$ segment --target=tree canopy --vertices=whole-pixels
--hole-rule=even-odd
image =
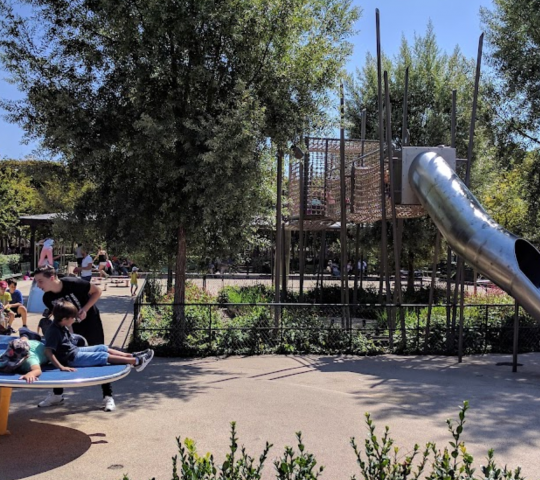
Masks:
[[[499,116],[506,129],[519,136],[533,142],[537,147],[540,143],[540,26],[540,3],[536,0],[493,0],[493,9],[481,8],[481,17],[486,33],[491,64],[497,75],[498,97],[503,100],[498,109]]]
[[[20,102],[3,102],[11,120],[20,123],[29,135],[41,139],[45,147],[57,154],[95,186],[79,205],[80,217],[92,213],[110,237],[120,237],[133,244],[162,245],[177,256],[177,282],[182,290],[186,243],[226,244],[240,240],[264,200],[267,165],[264,154],[270,138],[282,148],[322,122],[329,88],[335,85],[351,46],[347,41],[359,12],[346,0],[153,0],[145,2],[117,2],[113,0],[29,0],[21,2],[31,9],[18,14],[6,0],[0,1],[0,46],[4,67],[27,97]],[[176,301],[184,299],[181,290],[177,290]]]

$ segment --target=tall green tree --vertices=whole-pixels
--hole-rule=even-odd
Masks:
[[[61,156],[95,184],[95,189],[82,206],[81,215],[91,212],[111,235],[119,235],[133,243],[164,243],[176,257],[176,303],[183,303],[187,244],[206,242],[225,243],[239,241],[258,211],[266,168],[262,158],[270,137],[281,148],[322,122],[329,88],[335,84],[351,47],[346,40],[359,13],[348,0],[160,0],[120,2],[112,0],[30,0],[19,2],[30,8],[30,14],[17,13],[6,0],[0,1],[0,46],[4,66],[27,97],[21,102],[4,102],[11,119],[21,124],[30,136],[41,138],[45,147]]]
[[[536,0],[493,0],[493,8],[481,8],[481,17],[486,36],[490,61],[497,74],[497,86],[496,95],[500,100],[497,111],[502,128],[506,129],[536,146],[540,144],[540,2]]]

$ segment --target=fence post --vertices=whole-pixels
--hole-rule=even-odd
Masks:
[[[420,307],[416,307],[417,325],[417,343],[416,348],[417,352],[420,352],[420,311]]]
[[[134,335],[135,341],[138,341],[138,316],[139,318],[140,309],[139,300],[140,296],[137,296],[134,303],[133,319],[134,323]]]
[[[512,372],[517,372],[518,360],[518,351],[519,329],[519,305],[517,301],[515,303],[514,320],[513,353]]]
[[[485,306],[485,326],[484,345],[484,354],[487,350],[488,346],[488,330],[489,306],[487,303]]]
[[[209,327],[208,336],[209,334],[208,341],[208,353],[210,353],[212,346],[212,306],[210,305],[208,305],[209,319]]]

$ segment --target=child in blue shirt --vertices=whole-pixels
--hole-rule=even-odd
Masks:
[[[137,354],[126,353],[112,349],[104,345],[98,345],[83,347],[78,347],[69,328],[77,321],[79,309],[73,304],[66,301],[58,301],[53,309],[53,322],[45,332],[45,353],[50,362],[56,367],[63,371],[76,371],[76,367],[104,366],[108,363],[113,364],[129,364],[138,372],[142,371],[154,357],[154,351],[149,349]]]
[[[5,307],[14,313],[14,318],[22,318],[23,327],[27,327],[27,310],[24,304],[23,296],[21,291],[17,289],[17,282],[13,277],[7,280],[9,291],[11,295],[11,300],[7,306]]]

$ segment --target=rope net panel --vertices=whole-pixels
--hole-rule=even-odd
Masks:
[[[341,217],[340,198],[341,187],[340,178],[340,139],[309,138],[304,139],[309,151],[304,157],[303,165],[299,162],[292,164],[289,193],[289,203],[292,221],[287,228],[296,229],[300,213],[300,174],[304,176],[304,230],[320,230],[334,222],[339,222]],[[379,142],[371,140],[345,140],[345,172],[347,221],[353,223],[371,223],[381,220],[382,216]],[[423,216],[426,211],[419,205],[396,205],[396,216],[403,219]],[[388,219],[392,214],[389,186],[389,170],[387,160],[385,165],[386,213]],[[303,171],[299,171],[302,165]]]

